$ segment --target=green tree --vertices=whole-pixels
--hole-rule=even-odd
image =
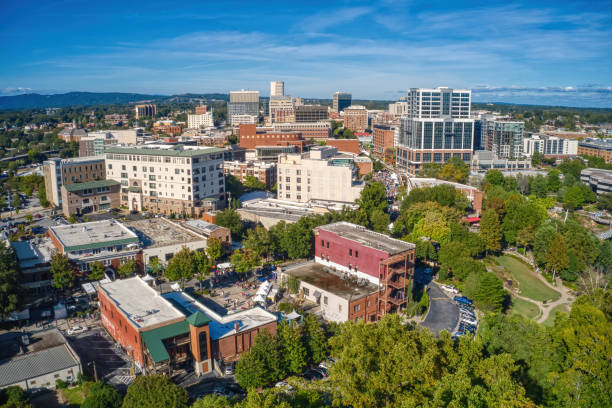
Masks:
[[[90,268],[89,279],[92,281],[97,281],[103,279],[105,274],[105,268],[101,261],[95,261],[95,262],[91,264]]]
[[[237,364],[235,370],[235,376],[236,380],[240,386],[246,389],[261,387],[285,377],[286,373],[283,360],[282,349],[279,339],[272,336],[266,329],[258,334],[251,349],[243,354]]]
[[[567,245],[561,234],[557,234],[550,243],[546,260],[546,266],[548,270],[552,272],[554,281],[555,274],[565,269],[569,266],[569,262],[568,249]]]
[[[388,233],[389,231],[390,218],[388,214],[379,209],[377,209],[372,212],[371,219],[371,225],[373,230],[377,232],[384,233]]]
[[[468,181],[469,171],[470,173],[469,166],[459,157],[453,157],[443,165],[438,172],[437,177],[441,179],[461,183],[465,183]]]
[[[203,250],[193,251],[193,257],[195,265],[195,275],[201,283],[205,278],[209,276],[211,272],[212,262],[210,258],[206,254]]]
[[[16,312],[22,310],[23,306],[23,291],[21,285],[22,276],[17,266],[15,253],[11,247],[2,243],[0,246],[0,320],[6,319],[12,312]]]
[[[324,330],[320,323],[315,316],[311,314],[307,314],[304,318],[302,329],[303,340],[307,350],[308,360],[313,363],[317,363],[322,361],[327,357],[329,350],[328,344]]]
[[[530,190],[539,198],[543,198],[547,196],[548,188],[547,182],[545,178],[541,175],[539,175],[532,179]]]
[[[244,275],[247,274],[259,264],[258,259],[256,253],[249,249],[239,249],[234,252],[230,258],[230,261],[237,273]]]
[[[243,229],[243,225],[240,216],[236,210],[231,208],[229,208],[224,210],[217,213],[215,220],[216,224],[230,229],[233,239],[237,241],[241,239]]]
[[[603,194],[599,197],[597,205],[599,209],[603,209],[605,210],[612,211],[612,193],[605,193],[607,194]]]
[[[135,260],[128,260],[121,264],[117,271],[118,275],[122,278],[125,278],[133,275],[138,271],[138,267],[137,264]]]
[[[18,386],[9,386],[0,391],[0,407],[5,408],[31,408],[33,407],[26,392],[22,388]]]
[[[188,402],[189,398],[186,390],[173,383],[169,378],[163,375],[148,375],[137,377],[133,383],[129,386],[121,408],[139,408],[143,407],[152,408],[186,408],[189,406]]]
[[[52,278],[52,286],[58,290],[63,291],[74,286],[76,279],[75,272],[66,255],[59,253],[52,256],[50,270]]]
[[[243,185],[248,188],[254,190],[265,190],[266,188],[266,184],[255,177],[251,175],[247,175],[244,180]]]
[[[17,215],[19,212],[19,208],[22,204],[22,201],[20,196],[18,195],[20,194],[14,194],[13,197],[12,202],[11,204]]]
[[[301,373],[304,368],[307,364],[307,351],[302,341],[302,337],[300,333],[300,329],[295,323],[285,321],[278,324],[278,334],[281,346],[282,353],[287,371],[294,374]]]
[[[208,394],[197,400],[191,405],[191,408],[231,408],[234,406],[228,397],[220,395]]]
[[[206,252],[209,258],[214,262],[219,259],[223,256],[224,249],[222,241],[216,238],[210,238],[207,242]]]
[[[485,175],[485,183],[487,183],[493,186],[503,186],[504,182],[504,177],[500,170],[491,169],[493,170],[488,170]]]
[[[271,238],[269,233],[266,229],[259,225],[258,225],[253,229],[248,230],[245,238],[243,241],[243,248],[249,249],[253,251],[258,257],[267,259],[271,254],[272,250],[272,243]]]
[[[155,257],[153,257],[149,258],[149,261],[148,266],[154,276],[158,276],[161,272],[162,273],[164,268],[162,263],[156,255]]]
[[[532,154],[531,161],[533,167],[537,167],[541,165],[544,158],[544,155],[541,153],[536,151]]]
[[[180,251],[175,254],[169,261],[165,271],[164,272],[164,276],[170,280],[180,282],[181,287],[183,287],[185,281],[192,279],[198,272],[198,266],[195,254],[188,247],[183,247]]]
[[[120,408],[122,404],[122,396],[116,389],[99,381],[92,384],[91,385],[84,401],[81,405],[81,408]]]
[[[554,169],[548,172],[547,177],[547,187],[549,191],[553,192],[557,192],[561,186],[560,173],[558,170]]]
[[[384,212],[388,208],[385,185],[380,182],[372,182],[367,184],[360,194],[360,197],[356,201],[364,210],[370,219],[373,212],[378,209]]]
[[[573,185],[575,186],[568,187],[563,196],[563,206],[569,210],[573,210],[582,207],[585,201],[584,193],[581,187],[577,185]]]
[[[414,226],[412,235],[416,238],[426,237],[442,244],[448,242],[450,238],[450,227],[448,221],[441,212],[433,211],[428,211],[423,218],[418,221]]]
[[[30,224],[31,224],[32,220],[33,220],[33,216],[31,214],[27,214],[25,218],[27,223]]]
[[[484,212],[480,222],[480,238],[484,244],[485,250],[488,254],[489,251],[498,252],[501,248],[502,230],[497,213],[493,209],[489,209]]]

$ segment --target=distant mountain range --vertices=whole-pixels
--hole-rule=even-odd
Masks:
[[[174,95],[170,96],[166,95],[153,95],[133,93],[122,93],[118,92],[108,93],[84,92],[68,92],[70,93],[45,95],[35,93],[10,96],[0,96],[0,110],[9,109],[27,109],[42,108],[63,107],[86,106],[101,105],[134,103],[143,101],[162,101],[167,100],[180,101],[192,99],[209,99],[227,100],[229,95],[223,94],[192,94]]]

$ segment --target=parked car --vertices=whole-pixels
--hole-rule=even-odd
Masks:
[[[224,369],[224,375],[233,375],[234,373],[234,367],[231,365],[226,365]]]
[[[460,324],[459,329],[460,331],[469,332],[473,334],[476,332],[476,327],[470,324],[464,323],[466,324],[461,323],[463,324]]]
[[[325,378],[329,376],[327,369],[320,367],[316,367],[311,370],[318,372],[319,373]]]
[[[472,303],[472,301],[464,296],[455,296],[454,299],[455,302],[471,305]]]
[[[460,320],[463,322],[468,323],[474,325],[478,324],[477,323],[477,320],[468,318],[469,317],[464,317]]]
[[[67,332],[68,335],[74,335],[86,332],[89,329],[85,326],[73,326],[68,329]]]
[[[307,380],[312,380],[316,379],[319,380],[324,378],[323,374],[315,370],[308,370],[302,374],[302,377],[306,379]]]
[[[294,390],[294,387],[289,384],[285,381],[280,381],[275,384],[275,387],[280,388],[288,392],[290,392]]]
[[[450,285],[441,285],[442,289],[449,293],[458,294],[459,292],[454,286]]]

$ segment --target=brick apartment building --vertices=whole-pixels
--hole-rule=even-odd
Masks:
[[[585,140],[579,141],[577,151],[578,155],[589,155],[603,158],[607,163],[612,163],[612,138],[602,140],[593,138],[586,138]]]
[[[139,277],[134,277],[100,285],[98,290],[102,323],[111,335],[134,360],[135,364],[146,373],[165,373],[171,375],[176,368],[183,364],[193,364],[197,375],[207,374],[215,368],[222,373],[226,366],[235,364],[243,352],[249,350],[259,332],[267,329],[271,334],[276,334],[276,316],[258,307],[222,316],[183,292],[172,292],[161,295]]]
[[[354,132],[364,132],[368,127],[368,114],[366,108],[363,106],[354,105],[344,109],[344,127]]]
[[[387,125],[375,125],[373,128],[373,138],[374,152],[379,156],[383,156],[386,150],[394,147],[395,128]]]
[[[373,322],[381,318],[384,314],[397,312],[406,306],[408,301],[406,290],[410,278],[414,275],[415,244],[402,241],[368,230],[364,227],[344,222],[338,222],[315,228],[315,262],[287,269],[282,278],[293,276],[299,278],[303,296],[321,306],[325,318],[332,321],[363,320]]]
[[[43,171],[45,182],[46,198],[56,206],[62,206],[61,195],[61,187],[65,185],[69,185],[77,183],[84,183],[105,180],[106,176],[104,161],[104,156],[93,156],[89,157],[84,157],[67,159],[53,158],[43,162]]]
[[[256,162],[252,161],[245,162],[233,161],[224,161],[224,172],[226,176],[231,175],[237,178],[240,182],[244,182],[247,176],[253,176],[259,181],[265,184],[268,189],[272,187],[276,183],[277,177],[277,167],[275,163]]]
[[[239,133],[240,137],[239,147],[247,149],[254,149],[261,146],[271,147],[272,146],[298,146],[300,151],[302,151],[305,143],[300,132],[280,132],[258,129],[255,124],[241,124]]]
[[[120,204],[120,183],[114,180],[98,180],[96,181],[70,184],[61,186],[62,209],[65,216],[78,215],[113,208],[119,208]]]

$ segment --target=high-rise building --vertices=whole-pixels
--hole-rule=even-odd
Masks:
[[[208,113],[196,114],[188,114],[188,128],[193,129],[209,128],[214,126],[212,112],[206,112]]]
[[[155,117],[157,113],[157,109],[155,104],[142,104],[140,105],[136,105],[135,108],[135,115],[136,119],[138,119],[142,117]]]
[[[184,214],[195,216],[204,211],[224,207],[225,181],[223,171],[223,154],[226,149],[211,147],[153,144],[130,147],[113,146],[105,148],[106,172],[107,178],[121,182],[121,204],[132,210],[141,211],[149,211],[166,214]]]
[[[486,120],[484,124],[483,133],[485,137],[485,144],[486,150],[492,151],[498,158],[520,158],[523,154],[523,142],[524,122],[520,121],[504,120]]]
[[[410,90],[407,97],[408,111],[401,121],[399,144],[396,151],[396,165],[410,174],[416,175],[426,163],[434,163],[443,164],[455,156],[470,164],[474,145],[474,120],[470,118],[471,90],[455,90],[443,87],[433,89],[415,88]]]
[[[240,91],[230,91],[230,101],[228,105],[228,120],[230,125],[233,124],[232,119],[233,115],[244,115],[259,116],[259,91],[250,91],[242,90]]]
[[[290,96],[271,96],[268,105],[269,109],[270,123],[278,122],[291,121],[295,121],[295,112],[292,97]],[[281,115],[277,115],[277,112],[281,112]]]
[[[308,122],[316,122],[326,120],[329,118],[328,108],[326,106],[316,105],[301,105],[295,107],[295,122],[299,123]]]
[[[404,101],[397,101],[399,102],[389,104],[389,105],[388,109],[390,114],[396,116],[403,116],[407,115],[409,106],[408,102]]]
[[[523,155],[530,157],[536,152],[538,152],[549,157],[564,157],[577,155],[578,147],[578,140],[565,139],[554,136],[539,134],[535,134],[528,138],[523,139]]]
[[[270,84],[270,97],[273,97],[284,96],[284,82],[282,81],[271,81]]]
[[[333,111],[338,113],[344,110],[345,107],[351,106],[352,102],[352,95],[353,94],[339,91],[334,93],[333,98]]]
[[[344,128],[348,129],[354,132],[365,132],[368,126],[368,112],[364,106],[356,105],[352,105],[344,109]]]

